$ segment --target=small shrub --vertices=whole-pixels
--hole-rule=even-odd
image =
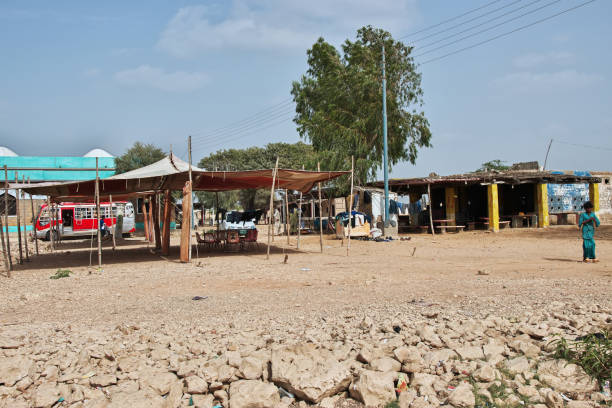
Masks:
[[[392,402],[388,402],[385,406],[385,408],[399,408],[399,404],[398,401],[390,401]]]
[[[554,358],[562,359],[581,366],[587,374],[596,379],[602,384],[607,380],[612,382],[612,334],[607,331],[600,333],[586,335],[574,341],[568,341],[562,337],[555,341],[555,348],[553,354]]]
[[[69,277],[72,272],[72,271],[66,269],[62,270],[63,269],[58,269],[56,273],[54,275],[50,276],[50,279],[56,279],[65,278]]]

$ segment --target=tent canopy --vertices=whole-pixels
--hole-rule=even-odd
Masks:
[[[189,179],[189,164],[171,154],[162,160],[147,166],[100,180],[100,197],[105,198],[112,194],[114,200],[125,198],[143,193],[167,190],[181,190]],[[208,171],[192,166],[193,191],[224,191],[260,188],[268,188],[272,186],[274,169],[240,171]],[[76,182],[28,184],[13,184],[11,188],[20,188],[30,194],[45,195],[51,196],[55,200],[74,199],[91,200],[95,195],[95,180]],[[276,188],[280,188],[305,192],[311,191],[315,183],[329,180],[351,173],[346,171],[323,172],[285,169],[278,169],[276,180]]]

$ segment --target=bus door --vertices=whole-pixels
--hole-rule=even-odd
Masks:
[[[74,225],[74,208],[61,208],[61,236],[69,236],[73,235]]]

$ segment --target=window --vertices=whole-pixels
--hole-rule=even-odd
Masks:
[[[16,198],[10,194],[8,194],[8,215],[11,216],[15,216],[16,214]],[[0,215],[4,216],[5,212],[5,197],[6,193],[4,193],[0,195]]]

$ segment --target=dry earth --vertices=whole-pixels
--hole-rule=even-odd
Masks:
[[[591,382],[577,366],[559,366],[549,359],[550,341],[556,333],[571,338],[612,325],[612,226],[603,226],[596,234],[600,264],[581,264],[581,241],[576,227],[552,227],[546,230],[505,230],[497,234],[479,232],[439,235],[413,235],[410,241],[376,242],[351,241],[350,257],[340,240],[324,239],[324,254],[320,254],[318,236],[304,236],[298,252],[294,236],[288,246],[285,238],[276,237],[270,259],[266,261],[265,246],[239,253],[202,249],[192,264],[179,264],[176,246],[169,258],[159,257],[138,238],[124,240],[114,253],[105,241],[103,271],[90,266],[90,241],[65,241],[54,254],[46,252],[15,268],[12,279],[0,278],[0,407],[55,406],[93,407],[150,406],[200,406],[263,407],[318,403],[322,406],[381,405],[394,398],[393,387],[399,372],[405,372],[411,385],[402,395],[399,406],[419,408],[445,404],[464,408],[482,404],[483,396],[495,405],[595,406],[607,399],[596,382]],[[49,280],[58,268],[72,270],[70,278]],[[277,385],[297,399],[280,398]]]

